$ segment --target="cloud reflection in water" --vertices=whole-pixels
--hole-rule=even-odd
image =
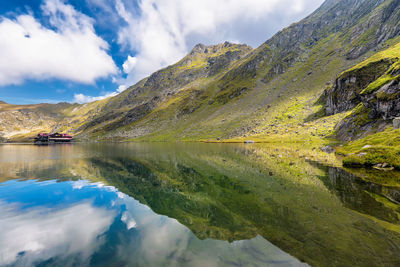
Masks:
[[[36,261],[41,260],[46,260],[57,256],[65,259],[70,255],[79,254],[80,262],[87,262],[90,257],[104,241],[99,235],[105,232],[109,227],[115,214],[103,208],[94,207],[90,202],[86,201],[59,210],[46,208],[42,206],[34,208],[21,212],[17,204],[8,204],[0,201],[0,265],[16,263],[17,265],[30,266]]]
[[[113,187],[97,183],[90,183],[81,180],[72,182],[9,181],[0,185],[0,265],[33,266],[42,263],[53,263],[64,266],[79,265],[78,266],[120,263],[124,265],[156,266],[168,264],[170,266],[214,266],[234,264],[238,262],[246,263],[281,264],[300,265],[298,261],[260,237],[251,240],[231,243],[211,239],[200,240],[187,228],[174,219],[154,213],[151,209]],[[261,255],[260,259],[253,258],[255,254]]]

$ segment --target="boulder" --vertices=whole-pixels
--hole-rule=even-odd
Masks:
[[[393,119],[393,125],[394,129],[400,129],[400,117],[396,117],[398,118]]]
[[[320,148],[321,150],[322,151],[327,153],[331,153],[335,152],[335,149],[330,146],[325,146]]]

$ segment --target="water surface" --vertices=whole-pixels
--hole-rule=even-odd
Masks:
[[[328,167],[300,158],[295,158],[287,152],[258,145],[170,144],[75,144],[51,146],[0,145],[0,265],[23,266],[256,266],[352,266],[400,266],[400,189],[395,186],[384,186],[363,180],[353,174],[338,168]]]

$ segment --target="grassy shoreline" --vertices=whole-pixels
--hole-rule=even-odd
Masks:
[[[380,165],[387,165],[386,168],[393,168],[400,171],[400,130],[395,130],[391,127],[382,132],[370,135],[366,137],[349,143],[337,149],[337,154],[343,156],[343,162],[344,166],[353,167],[373,167],[380,168]]]

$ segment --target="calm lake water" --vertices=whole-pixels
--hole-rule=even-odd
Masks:
[[[295,158],[287,150],[256,145],[177,144],[72,144],[47,146],[19,145],[0,145],[0,266],[308,266],[400,266],[400,187],[384,186],[363,180],[349,171],[326,166],[301,158]]]

